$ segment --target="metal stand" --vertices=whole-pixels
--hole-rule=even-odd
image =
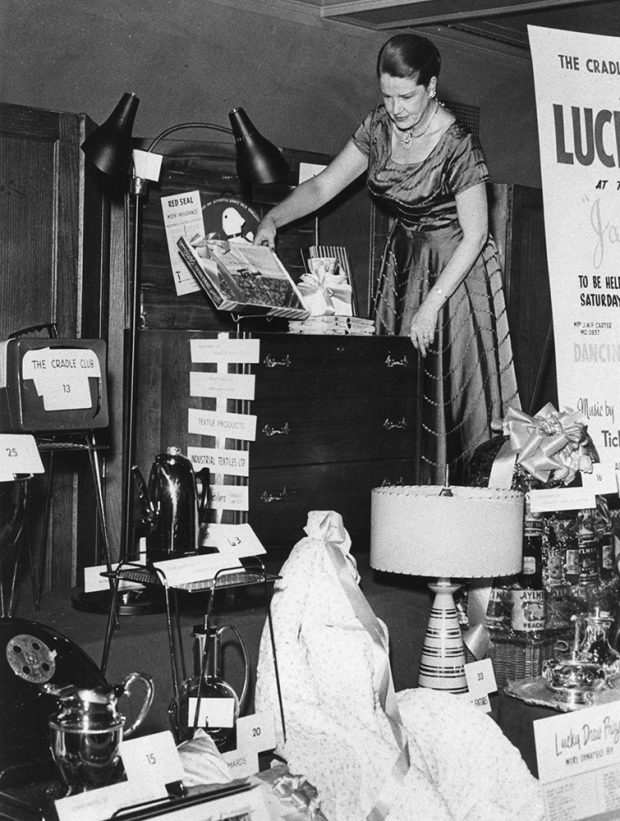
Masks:
[[[215,594],[217,590],[238,588],[260,583],[264,585],[265,603],[274,665],[274,669],[283,737],[286,741],[286,730],[274,630],[271,614],[271,596],[273,588],[268,586],[281,576],[267,573],[263,561],[258,557],[252,557],[252,563],[242,568],[236,567],[222,568],[216,572],[212,580],[206,581],[200,587],[196,586],[191,587],[192,592],[209,589],[210,593],[205,620],[207,626],[212,625]],[[201,678],[208,666],[209,642],[205,642],[204,654],[201,660]],[[200,688],[197,693],[197,702],[195,710],[194,724],[196,728],[199,714]],[[178,673],[174,673],[172,681],[178,681]],[[175,702],[178,706],[178,700],[175,693]]]
[[[35,434],[37,446],[41,453],[49,453],[44,521],[39,558],[39,572],[34,605],[36,610],[40,609],[40,603],[45,563],[47,537],[49,525],[51,501],[53,485],[54,455],[59,452],[84,452],[88,454],[91,473],[96,497],[97,519],[103,543],[103,559],[107,569],[111,570],[111,557],[105,513],[102,479],[98,455],[98,451],[104,448],[96,443],[94,431],[90,430],[66,434]],[[81,595],[76,595],[73,600],[74,606],[80,609]]]
[[[107,667],[112,637],[115,629],[118,625],[119,591],[119,586],[122,581],[139,583],[164,596],[167,628],[172,670],[172,676],[175,698],[178,696],[178,680],[176,658],[176,647],[174,635],[170,602],[170,592],[165,574],[158,568],[152,565],[145,565],[129,562],[119,563],[116,569],[105,574],[110,580],[112,590],[100,669],[104,675]],[[177,609],[175,605],[175,619],[177,614]]]

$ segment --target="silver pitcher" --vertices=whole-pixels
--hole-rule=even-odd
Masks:
[[[142,507],[142,523],[146,533],[147,557],[151,563],[190,554],[196,551],[199,545],[200,523],[207,506],[209,469],[204,468],[197,474],[202,484],[200,501],[198,497],[198,481],[191,462],[178,447],[170,446],[165,452],[156,456],[150,471],[148,488],[139,469],[135,465],[132,469]]]
[[[48,683],[42,686],[44,692],[55,697],[59,703],[59,712],[49,720],[51,753],[67,786],[69,795],[106,786],[119,780],[123,773],[122,763],[119,756],[119,747],[123,738],[127,738],[139,727],[151,706],[153,700],[154,690],[152,679],[145,674],[133,672],[120,685],[102,685],[89,689],[70,685],[58,686]],[[134,721],[125,727],[125,716],[117,711],[117,700],[123,696],[129,696],[136,682],[141,682],[145,689],[138,715]]]

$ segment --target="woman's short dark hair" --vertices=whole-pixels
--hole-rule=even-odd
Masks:
[[[377,77],[386,74],[396,77],[411,77],[417,80],[418,84],[426,86],[433,76],[438,77],[441,65],[441,56],[435,45],[428,38],[413,34],[397,34],[389,39],[380,49],[377,61]]]

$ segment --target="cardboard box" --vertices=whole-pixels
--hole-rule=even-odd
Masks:
[[[107,368],[106,343],[102,340],[30,338],[25,337],[0,341],[0,430],[4,432],[73,431],[107,427],[109,423],[107,391]]]
[[[245,315],[277,316],[289,319],[306,319],[309,315],[299,290],[274,252],[263,246],[219,241],[201,243],[200,252],[182,237],[177,240],[180,255],[198,282],[210,298],[217,309]]]

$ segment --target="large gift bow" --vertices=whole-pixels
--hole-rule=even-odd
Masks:
[[[541,482],[546,483],[551,478],[562,481],[566,485],[571,483],[579,471],[591,473],[593,461],[598,459],[593,443],[588,435],[584,417],[581,413],[570,410],[558,412],[551,403],[547,403],[534,417],[518,409],[509,408],[503,421],[503,433],[508,435],[512,451],[517,454],[516,461],[529,473]]]
[[[336,307],[333,301],[339,301],[350,305],[352,291],[351,286],[347,284],[346,275],[342,274],[330,274],[325,272],[317,273],[312,272],[303,274],[298,284],[298,288],[303,297],[307,298],[308,303],[319,304],[323,314],[330,315],[336,314]],[[318,314],[311,309],[313,316]]]

